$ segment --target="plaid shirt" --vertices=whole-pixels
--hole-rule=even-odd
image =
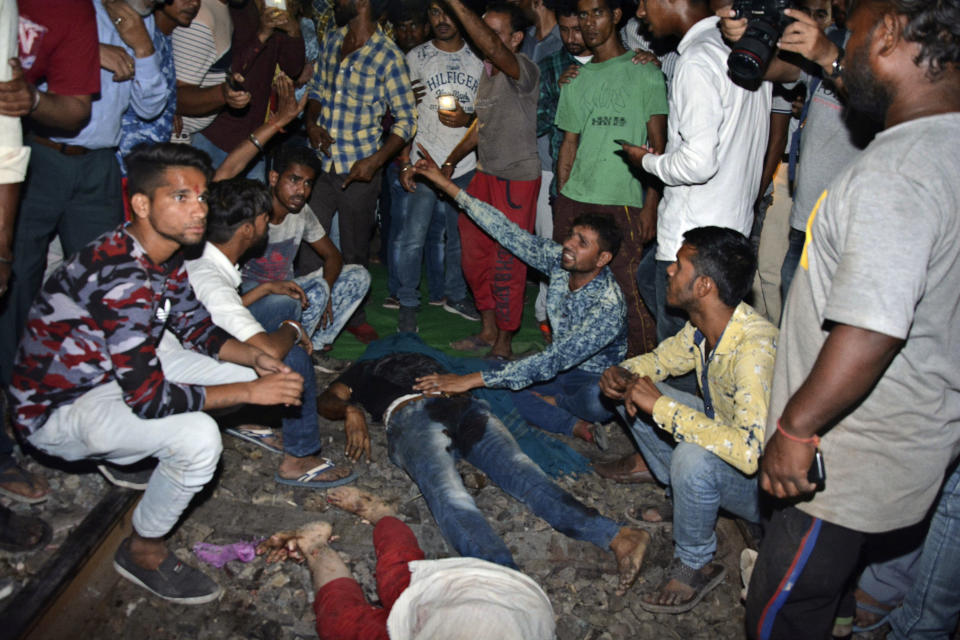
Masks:
[[[537,109],[537,137],[550,134],[550,152],[554,162],[553,169],[555,173],[558,156],[564,133],[555,124],[555,118],[559,102],[560,88],[558,81],[563,72],[573,64],[583,65],[564,48],[545,58],[539,63],[540,71],[540,91]],[[551,195],[557,195],[556,187],[556,176],[551,185]]]
[[[323,169],[340,174],[348,173],[354,162],[370,156],[380,148],[382,134],[381,121],[388,108],[395,119],[390,131],[405,140],[410,140],[416,131],[417,111],[405,60],[403,54],[379,27],[362,47],[340,61],[340,52],[348,26],[327,33],[322,43],[317,72],[311,84],[309,98],[322,104],[318,123],[327,130],[335,142],[330,148],[331,156],[328,165],[326,156],[318,156],[326,165]]]

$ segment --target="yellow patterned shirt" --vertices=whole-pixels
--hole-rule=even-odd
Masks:
[[[656,401],[652,415],[654,422],[677,440],[698,444],[748,475],[756,472],[763,445],[778,334],[778,329],[745,303],[740,303],[729,321],[719,342],[712,354],[705,353],[706,339],[689,321],[678,334],[662,342],[654,351],[625,361],[620,365],[639,376],[647,376],[656,382],[695,370],[701,393],[712,402],[714,418],[663,395]],[[703,390],[703,370],[706,362],[708,393]]]

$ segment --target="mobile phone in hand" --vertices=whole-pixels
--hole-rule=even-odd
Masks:
[[[813,461],[808,471],[807,477],[808,481],[816,486],[816,491],[822,491],[825,486],[826,474],[824,462],[822,454],[819,448],[816,447]]]
[[[286,0],[265,0],[265,6],[272,8],[283,10],[285,11],[287,8],[286,4]]]
[[[243,84],[237,81],[232,73],[229,73],[225,81],[230,90],[235,91],[245,91]]]

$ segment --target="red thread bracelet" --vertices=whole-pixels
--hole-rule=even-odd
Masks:
[[[812,444],[816,447],[820,447],[820,440],[819,436],[815,434],[807,438],[801,438],[787,433],[782,427],[779,418],[776,424],[777,429],[783,436],[792,441],[805,444]]]

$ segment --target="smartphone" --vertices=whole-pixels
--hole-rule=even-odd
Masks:
[[[271,8],[279,9],[285,11],[287,10],[286,0],[265,0],[265,6]]]
[[[825,486],[826,474],[824,462],[822,454],[819,448],[816,447],[813,461],[808,471],[807,477],[808,481],[816,486],[816,491],[822,491]]]
[[[615,138],[614,143],[620,145],[624,145],[637,146],[630,142],[622,139],[616,139]]]

